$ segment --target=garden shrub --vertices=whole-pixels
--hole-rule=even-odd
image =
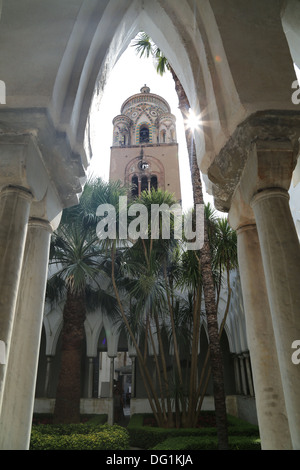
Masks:
[[[127,430],[121,426],[115,425],[111,426],[107,425],[79,424],[70,424],[68,425],[33,425],[31,435],[30,450],[127,450],[129,447],[129,436]]]
[[[228,428],[230,435],[235,435],[252,436],[259,435],[259,429],[257,425],[254,425],[247,422],[239,418],[235,417],[231,415],[228,415],[227,420],[228,418]]]
[[[97,414],[93,415],[90,414],[86,415],[81,415],[81,423],[91,424],[95,424],[99,425],[104,424],[107,422],[108,416],[107,414]],[[34,413],[32,423],[33,425],[44,424],[52,424],[53,422],[53,414],[45,413]]]
[[[168,450],[192,450],[207,449],[205,450],[217,449],[217,432],[215,427],[181,428],[177,429],[173,428],[166,429],[153,426],[146,426],[142,424],[145,422],[151,422],[150,418],[144,422],[144,415],[138,414],[131,417],[130,422],[127,428],[130,436],[130,445],[143,449]],[[256,449],[260,449],[258,426],[253,425],[232,416],[228,415],[228,426],[230,449],[247,449],[251,450]]]
[[[218,441],[217,437],[213,436],[192,436],[184,437],[179,437],[169,438],[162,442],[156,445],[152,450],[198,450],[218,450]],[[261,450],[260,440],[254,437],[244,436],[234,436],[229,438],[229,450]]]

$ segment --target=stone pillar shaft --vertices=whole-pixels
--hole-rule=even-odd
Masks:
[[[242,390],[244,395],[247,395],[246,375],[244,362],[244,358],[242,354],[241,353],[238,357],[239,361],[240,372],[241,374]]]
[[[300,290],[299,286],[300,272],[300,253],[299,242],[290,210],[288,200],[288,192],[284,189],[276,188],[274,189],[265,189],[254,196],[251,203],[255,216],[260,244],[273,325],[284,394],[293,448],[300,449],[300,369],[291,361],[292,349],[292,344],[295,339],[300,339]]]
[[[25,189],[14,187],[7,187],[0,193],[0,257],[1,261],[0,270],[0,340],[4,342],[5,348],[6,364],[0,364],[0,415],[2,406],[7,367],[7,363],[9,359],[11,337],[14,321],[17,298],[27,230],[27,225],[29,217],[32,195]]]
[[[52,360],[53,359],[52,356],[47,356],[46,374],[45,378],[44,395],[46,397],[48,397],[49,389],[49,384],[51,372]]]
[[[88,370],[88,398],[92,398],[93,394],[93,369],[94,371],[93,357],[89,357],[88,359],[89,363]]]
[[[131,394],[131,398],[135,398],[135,394],[136,370],[136,357],[134,356],[131,357],[132,363],[132,371]]]
[[[241,394],[241,386],[240,373],[239,364],[239,360],[237,355],[235,355],[234,358],[234,368],[235,376],[236,392],[237,394]]]
[[[291,449],[291,443],[280,374],[270,311],[267,293],[258,237],[255,224],[250,224],[237,229],[238,255],[245,313],[248,345],[250,350],[257,411],[262,446],[263,450],[276,450]]]
[[[4,393],[5,406],[3,406],[0,422],[0,448],[8,450],[25,450],[29,448],[31,426],[34,403],[36,378],[37,372],[44,307],[50,240],[52,230],[49,223],[39,219],[30,219],[28,229],[16,311],[11,343],[11,350],[8,362],[9,373],[6,379]]]
[[[112,425],[114,421],[114,357],[110,357],[110,381],[109,398],[110,404],[108,412],[108,424]]]
[[[249,390],[250,395],[253,396],[254,396],[254,392],[253,388],[251,371],[249,354],[246,354],[245,357],[245,363],[247,379],[247,383]]]

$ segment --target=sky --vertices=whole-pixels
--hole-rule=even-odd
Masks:
[[[145,84],[150,88],[150,92],[162,96],[169,104],[172,112],[176,117],[177,141],[179,145],[179,161],[183,210],[187,210],[192,207],[193,203],[192,189],[189,165],[184,132],[182,116],[178,108],[178,98],[176,93],[173,79],[169,71],[163,77],[158,74],[151,58],[140,58],[137,54],[134,47],[129,46],[120,58],[111,73],[99,106],[93,113],[93,117],[91,123],[91,130],[93,142],[93,156],[89,170],[93,175],[101,176],[107,182],[109,173],[110,148],[112,144],[113,132],[112,119],[119,114],[123,102],[129,97],[140,92],[140,90]],[[209,201],[213,204],[212,197],[205,195],[205,202]]]
[[[191,179],[182,118],[181,113],[178,108],[178,100],[172,76],[168,71],[162,77],[157,73],[152,59],[138,56],[134,47],[129,46],[122,55],[113,69],[106,85],[100,104],[95,105],[92,113],[91,124],[91,132],[93,155],[89,169],[89,174],[100,176],[108,182],[110,155],[110,148],[112,144],[113,132],[113,118],[119,114],[123,102],[132,95],[139,93],[142,86],[146,85],[150,88],[150,92],[160,95],[169,103],[172,112],[176,117],[177,139],[179,146],[179,159],[182,201],[183,210],[187,210],[193,206],[193,201]],[[214,205],[212,196],[208,195],[205,190],[205,185],[203,182],[204,201]],[[298,81],[300,84],[300,71],[295,66]],[[216,215],[226,218],[226,214],[216,211]]]

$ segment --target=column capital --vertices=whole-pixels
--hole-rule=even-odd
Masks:
[[[4,188],[8,186],[13,186],[23,188],[31,193],[35,200],[39,201],[44,197],[49,181],[47,172],[42,160],[40,152],[36,143],[35,137],[29,134],[14,135],[2,134],[0,138],[1,165],[0,188]]]
[[[34,146],[40,159],[37,163],[31,166],[32,170],[35,170],[35,177],[31,178],[30,183],[42,183],[42,175],[39,171],[42,165],[46,171],[46,173],[59,195],[64,207],[68,207],[77,204],[85,181],[86,181],[87,161],[86,153],[82,147],[77,145],[73,142],[71,146],[67,135],[56,128],[50,115],[47,108],[0,108],[0,130],[1,168],[0,185],[3,185],[3,176],[10,185],[14,177],[23,175],[23,171],[18,174],[15,172],[11,173],[6,171],[10,162],[10,158],[7,152],[13,147],[19,155],[22,150],[22,143],[27,142]],[[13,155],[13,151],[8,153]]]
[[[273,155],[269,155],[273,164],[278,158],[274,158],[276,147],[282,157],[285,152],[286,157],[281,160],[281,165],[284,160],[290,160],[293,170],[299,147],[300,123],[300,111],[294,112],[279,110],[271,110],[257,112],[248,117],[239,125],[215,158],[208,170],[208,176],[212,184],[212,190],[216,209],[227,212],[230,209],[232,197],[237,186],[246,173],[246,166],[253,157],[253,147],[257,151],[265,154],[268,149]],[[264,169],[260,164],[259,177],[260,181],[258,185],[264,183],[266,175],[274,177],[274,170],[278,170],[272,164],[270,168],[266,165]],[[288,149],[291,151],[292,159],[286,158]],[[290,183],[291,176],[288,174],[286,182]]]
[[[255,218],[252,208],[256,200],[263,197],[262,194],[265,193],[265,198],[275,194],[288,196],[287,192],[290,186],[293,172],[297,162],[297,153],[295,150],[295,145],[288,139],[281,138],[280,140],[266,140],[258,139],[252,143],[248,158],[239,183],[236,187],[231,200],[231,204],[228,218],[231,226],[235,231],[247,225],[255,225]]]
[[[276,141],[277,140],[267,141],[259,140],[254,143],[256,154],[257,175],[256,188],[256,192],[271,188],[281,188],[288,191],[291,183],[292,175],[297,163],[298,151],[289,139]]]
[[[281,189],[283,191],[287,192],[290,186],[292,175],[297,163],[297,153],[291,141],[282,139],[278,141],[274,140],[263,141],[258,139],[252,144],[240,183],[240,188],[246,203],[250,205],[253,198],[257,193],[261,193],[267,190]]]

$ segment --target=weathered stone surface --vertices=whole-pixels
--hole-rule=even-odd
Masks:
[[[79,195],[81,193],[86,173],[80,155],[73,152],[69,144],[66,134],[55,129],[46,109],[18,109],[0,108],[0,143],[18,143],[25,145],[31,141],[35,147],[35,152],[39,154],[40,162],[40,166],[43,167],[48,177],[52,182],[61,201],[62,206],[66,207],[77,204]],[[20,184],[20,182],[14,182],[12,174],[11,184]],[[4,176],[3,171],[0,180]],[[1,161],[3,165],[3,159]]]
[[[213,192],[216,208],[221,211],[228,212],[233,194],[243,172],[253,144],[257,141],[269,143],[284,142],[289,141],[290,146],[294,153],[294,165],[296,165],[296,156],[298,152],[300,129],[300,112],[280,111],[267,111],[253,114],[241,124],[237,128],[215,159],[208,171],[208,176],[213,184]]]

